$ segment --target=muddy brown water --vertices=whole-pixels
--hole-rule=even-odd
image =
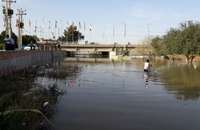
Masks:
[[[199,120],[200,114],[200,103],[199,99],[200,93],[200,84],[199,80],[200,74],[200,69],[199,62],[196,62],[192,65],[188,65],[182,61],[177,61],[173,62],[167,61],[152,61],[153,66],[150,73],[143,73],[143,60],[139,60],[135,59],[130,61],[110,61],[107,59],[99,61],[98,60],[84,61],[76,62],[78,61],[71,61],[66,58],[58,64],[66,70],[77,66],[80,69],[78,73],[74,74],[73,73],[65,79],[60,80],[42,79],[41,83],[46,84],[54,82],[57,82],[61,89],[66,90],[66,93],[59,99],[59,103],[57,105],[57,111],[51,120],[51,122],[59,128],[51,127],[54,130],[60,129],[65,130],[161,130],[199,130],[200,126]]]

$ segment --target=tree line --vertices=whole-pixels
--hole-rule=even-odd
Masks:
[[[160,56],[161,55],[166,55],[170,58],[173,58],[173,55],[180,54],[185,55],[187,60],[192,62],[195,57],[200,55],[200,24],[199,22],[189,21],[185,21],[187,22],[180,23],[178,28],[170,28],[170,29],[165,35],[161,36],[162,37],[157,36],[151,40],[151,46],[153,49],[153,54]]]

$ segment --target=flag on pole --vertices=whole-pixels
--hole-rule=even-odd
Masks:
[[[29,29],[31,26],[31,21],[29,19]]]
[[[55,21],[55,28],[57,28],[57,21]]]
[[[37,29],[37,19],[35,22],[35,33]]]
[[[69,23],[67,21],[66,26],[66,30],[70,29],[69,28]]]
[[[44,28],[44,18],[42,21],[42,28]]]
[[[86,25],[84,21],[84,31],[86,29]]]
[[[51,28],[50,26],[51,24],[49,20],[49,22],[49,30]]]
[[[16,18],[16,27],[18,27],[19,23],[19,22]]]
[[[81,23],[79,21],[79,29],[81,29]]]
[[[90,23],[90,31],[92,31],[92,25]]]
[[[74,30],[74,21],[72,21],[72,27]]]

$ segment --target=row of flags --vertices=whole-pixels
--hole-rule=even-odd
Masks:
[[[126,23],[124,23],[124,37],[126,37],[126,31],[127,33],[126,27]],[[66,23],[66,30],[68,30],[70,26],[70,25],[67,21]],[[28,23],[29,29],[32,25],[32,23],[29,19]],[[71,24],[72,28],[76,27],[75,26],[75,24],[73,20]],[[55,28],[59,27],[58,26],[58,23],[55,19]],[[78,24],[79,29],[81,29],[82,28],[81,23],[80,21]],[[19,23],[19,22],[16,18],[16,27],[18,27]],[[42,24],[41,27],[44,28],[45,27],[44,24],[44,20],[42,20]],[[92,26],[90,23],[89,28],[89,30],[92,31]],[[50,29],[51,27],[51,23],[49,20],[49,24],[48,28]],[[115,31],[115,26],[113,29],[113,38],[115,34],[114,35]],[[86,30],[86,24],[84,21],[84,30]],[[37,28],[37,21],[36,19],[35,28]],[[62,25],[62,20],[61,23]]]
[[[66,30],[68,30],[70,26],[70,25],[67,21],[66,23]],[[29,19],[28,23],[29,29],[32,25],[32,23]],[[75,24],[73,20],[71,24],[72,28],[76,27],[75,26]],[[19,25],[19,22],[16,18],[16,27],[20,26]],[[58,26],[58,23],[55,19],[55,28],[59,27]],[[42,20],[42,24],[41,27],[44,28],[45,27],[44,24],[44,20]],[[81,27],[81,22],[80,23],[79,21],[78,26],[80,30],[82,26]],[[48,28],[50,29],[51,27],[51,23],[49,20],[49,24]],[[89,30],[92,31],[92,26],[90,23]],[[84,21],[84,30],[86,30],[86,24]],[[36,22],[35,29],[37,26],[37,19]],[[61,23],[62,25],[62,20]]]

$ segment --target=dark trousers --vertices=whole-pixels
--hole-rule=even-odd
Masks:
[[[12,43],[10,46],[10,50],[15,50],[14,45]]]
[[[11,45],[9,44],[5,44],[6,51],[7,50],[11,50]]]
[[[35,50],[35,46],[32,45],[30,46],[31,50]]]

